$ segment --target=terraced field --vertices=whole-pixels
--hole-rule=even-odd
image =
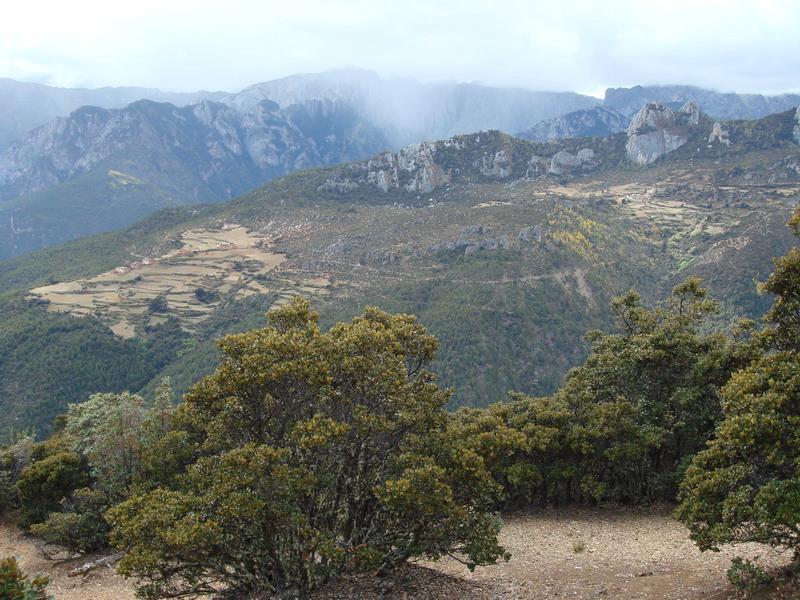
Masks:
[[[298,292],[308,295],[325,294],[330,283],[324,276],[306,278],[282,269],[286,256],[273,250],[271,240],[237,225],[227,224],[218,229],[194,229],[183,232],[179,237],[180,247],[160,256],[148,257],[90,278],[58,283],[33,289],[29,295],[47,302],[49,311],[64,312],[79,316],[94,315],[107,323],[115,334],[126,339],[135,336],[138,328],[161,324],[170,316],[178,319],[186,331],[192,331],[226,301],[258,294],[277,293],[279,303]]]

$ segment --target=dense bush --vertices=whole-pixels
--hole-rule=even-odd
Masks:
[[[800,248],[795,248],[776,262],[775,271],[764,286],[766,291],[776,294],[774,306],[765,317],[768,324],[761,337],[769,352],[732,377],[723,390],[723,417],[706,449],[694,458],[682,486],[682,499],[677,514],[689,527],[693,538],[702,549],[716,549],[723,543],[757,541],[791,549],[800,560]],[[800,235],[800,209],[790,221],[795,233]]]
[[[155,404],[149,408],[139,396],[127,393],[115,394],[96,394],[80,405],[72,404],[63,419],[57,436],[34,447],[32,453],[33,463],[23,471],[18,484],[22,509],[22,525],[49,541],[81,552],[89,552],[107,546],[109,527],[104,514],[110,506],[127,498],[133,485],[151,488],[154,484],[145,479],[163,462],[156,462],[154,454],[160,453],[162,448],[160,442],[170,430],[172,417],[171,392],[169,382],[165,381],[157,388]]]
[[[589,333],[592,349],[584,365],[570,371],[562,388],[549,398],[531,398],[512,393],[511,403],[495,405],[486,410],[464,410],[457,412],[451,426],[455,436],[485,460],[497,481],[504,486],[508,500],[514,504],[606,500],[630,502],[673,498],[685,464],[702,446],[719,418],[719,389],[732,372],[749,361],[755,352],[753,344],[703,332],[717,308],[695,278],[676,286],[670,299],[654,309],[645,309],[634,291],[614,301],[613,308],[623,332],[618,334]]]
[[[10,446],[0,448],[0,515],[12,508],[18,506],[17,482],[22,472],[31,461],[35,444],[32,437],[28,436],[20,439]]]
[[[449,397],[425,368],[433,358],[437,342],[411,317],[369,309],[362,315],[323,334],[306,302],[297,298],[289,305],[270,313],[268,328],[224,338],[220,345],[223,357],[217,371],[196,385],[176,412],[176,431],[183,431],[172,466],[193,455],[184,475],[159,488],[135,495],[109,512],[114,543],[127,551],[119,571],[141,578],[140,594],[148,598],[206,593],[275,594],[302,595],[345,568],[391,569],[411,557],[452,555],[471,565],[492,563],[505,554],[497,543],[498,520],[486,509],[496,501],[497,488],[475,453],[463,450],[447,433],[445,406]]]
[[[105,518],[105,513],[109,507],[108,498],[103,492],[89,488],[81,488],[73,492],[69,497],[62,500],[62,512],[52,512],[44,522],[32,525],[31,530],[33,534],[41,537],[50,543],[57,544],[79,552],[90,552],[104,548],[108,545],[108,525]]]
[[[84,462],[78,454],[63,449],[34,462],[24,469],[17,483],[21,512],[20,525],[25,528],[46,520],[50,513],[59,510],[62,500],[67,497],[76,489],[87,486],[89,479]]]

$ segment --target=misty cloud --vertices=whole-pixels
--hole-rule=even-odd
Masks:
[[[676,0],[671,2],[562,0],[545,2],[512,0],[443,0],[432,2],[293,0],[289,2],[230,0],[226,2],[192,1],[117,3],[104,1],[50,2],[32,1],[5,6],[0,28],[0,76],[67,86],[140,85],[173,90],[219,89],[234,91],[252,83],[300,72],[313,72],[350,66],[372,69],[387,76],[437,80],[471,81],[544,90],[571,90],[599,94],[605,87],[660,83],[686,83],[728,91],[773,93],[799,90],[797,59],[800,53],[800,5],[794,0],[725,1]]]

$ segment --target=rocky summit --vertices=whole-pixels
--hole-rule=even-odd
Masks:
[[[696,102],[687,102],[677,111],[671,110],[664,103],[647,103],[633,118],[627,130],[628,139],[626,146],[627,155],[630,160],[641,165],[647,165],[657,160],[664,155],[681,147],[688,141],[691,127],[699,124],[700,110]]]

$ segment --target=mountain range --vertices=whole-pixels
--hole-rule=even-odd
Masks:
[[[125,226],[161,208],[227,200],[288,172],[367,158],[383,150],[397,150],[411,143],[494,129],[536,141],[572,137],[603,136],[625,130],[634,112],[646,103],[661,102],[671,109],[698,100],[706,113],[718,118],[751,118],[785,110],[800,103],[800,97],[726,94],[684,86],[643,87],[608,89],[604,101],[574,93],[537,92],[464,83],[422,83],[411,80],[385,79],[370,71],[349,70],[294,76],[250,86],[237,93],[205,92],[178,94],[138,88],[105,88],[98,90],[71,90],[0,80],[0,97],[7,108],[0,122],[0,141],[15,139],[0,155],[0,260],[84,236]],[[33,124],[40,125],[24,134],[18,130]],[[101,106],[83,106],[67,112],[82,102]],[[148,99],[127,103],[137,96]]]
[[[55,414],[94,391],[127,389],[149,394],[161,377],[169,375],[180,391],[214,367],[216,339],[224,333],[260,326],[265,311],[297,293],[311,297],[326,326],[357,313],[365,303],[416,314],[441,341],[435,369],[444,384],[456,387],[451,406],[481,406],[503,398],[509,389],[544,395],[557,387],[566,371],[585,357],[584,331],[611,326],[610,298],[635,286],[649,304],[686,276],[700,275],[723,307],[717,323],[723,328],[741,316],[759,317],[771,300],[757,294],[755,283],[771,272],[773,256],[783,254],[793,242],[784,222],[800,197],[800,125],[796,109],[753,120],[721,121],[708,117],[694,101],[677,107],[651,101],[634,115],[626,131],[606,136],[531,142],[494,131],[461,135],[376,154],[371,159],[290,173],[239,197],[221,204],[167,208],[127,228],[0,262],[0,426],[6,433],[33,428],[44,433]]]

